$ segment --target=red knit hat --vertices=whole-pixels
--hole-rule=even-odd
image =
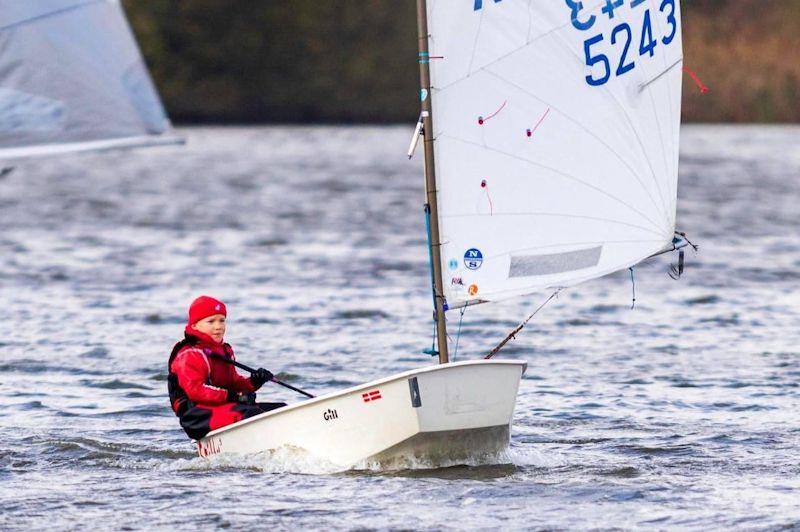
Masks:
[[[203,319],[217,314],[221,314],[227,317],[227,310],[224,303],[216,299],[209,296],[200,296],[193,301],[190,306],[188,316],[188,325],[192,325]]]

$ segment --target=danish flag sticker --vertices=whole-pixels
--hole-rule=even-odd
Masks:
[[[362,393],[362,398],[363,402],[367,402],[374,401],[378,400],[382,398],[380,390],[376,389],[368,392]]]

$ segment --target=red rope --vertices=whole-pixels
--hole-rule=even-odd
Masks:
[[[548,108],[544,114],[537,123],[534,127],[533,129],[528,129],[526,133],[528,137],[532,137],[533,133],[538,129],[541,124],[550,112],[550,108]]]
[[[485,121],[487,121],[495,116],[506,106],[507,102],[507,100],[503,102],[503,104],[496,111],[487,117],[484,118],[483,116],[478,117],[478,123],[479,125],[483,125]]]
[[[481,188],[485,189],[486,197],[487,197],[490,209],[490,216],[493,215],[493,205],[489,192],[487,181],[484,179],[481,183]]]
[[[683,69],[694,81],[701,93],[704,94],[709,92],[709,89],[692,70],[685,66],[684,65]]]

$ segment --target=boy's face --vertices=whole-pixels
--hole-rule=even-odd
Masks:
[[[210,336],[212,338],[217,342],[221,342],[224,336],[226,329],[226,317],[221,314],[216,314],[200,320],[191,326],[200,332]]]

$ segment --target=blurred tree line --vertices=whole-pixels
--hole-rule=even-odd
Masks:
[[[415,0],[124,0],[124,6],[171,117],[177,122],[412,122],[419,113]],[[712,90],[701,96],[689,78],[684,86],[684,120],[711,122],[800,122],[800,0],[682,0],[685,62]]]

